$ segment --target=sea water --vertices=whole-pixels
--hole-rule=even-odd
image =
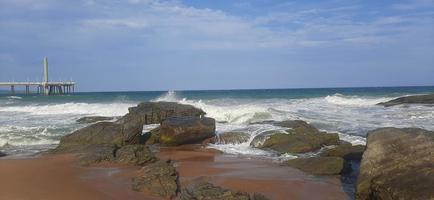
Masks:
[[[375,104],[390,100],[400,96],[433,93],[434,87],[380,87],[378,88],[340,88],[304,89],[234,90],[204,91],[169,91],[147,92],[112,92],[78,93],[72,95],[56,96],[21,95],[11,96],[6,93],[0,94],[0,150],[14,156],[29,155],[55,147],[63,136],[85,126],[75,121],[80,118],[86,116],[122,116],[128,112],[128,107],[134,106],[143,101],[169,101],[192,105],[204,110],[208,116],[216,119],[217,134],[228,131],[239,130],[251,134],[251,140],[257,135],[265,131],[274,130],[285,130],[269,123],[260,122],[302,119],[325,131],[339,133],[340,139],[348,141],[354,144],[365,144],[367,131],[382,127],[418,127],[434,131],[434,107],[419,105],[403,105],[391,107],[382,107]],[[291,157],[295,155],[277,155],[272,152],[251,148],[248,142],[241,144],[213,145],[213,147],[231,154],[237,154],[253,156],[282,157]],[[148,130],[156,126],[144,127]]]

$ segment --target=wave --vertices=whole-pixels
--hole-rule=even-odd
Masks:
[[[6,98],[11,99],[22,99],[22,97],[16,96],[9,96]]]
[[[337,93],[338,94],[331,95],[325,97],[326,102],[331,104],[347,106],[370,106],[375,105],[379,103],[391,100],[393,98],[384,98],[386,97],[378,98],[364,98],[356,96],[347,96]]]
[[[41,105],[14,106],[6,106],[0,107],[0,112],[14,112],[25,113],[33,115],[62,115],[66,114],[85,115],[91,115],[114,116],[120,116],[125,114],[128,112],[128,108],[136,105],[131,103],[65,103],[61,104]]]

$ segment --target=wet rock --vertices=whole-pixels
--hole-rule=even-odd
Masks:
[[[398,98],[387,102],[383,102],[376,105],[381,105],[387,107],[404,104],[434,104],[434,94],[429,94],[427,95],[417,95],[401,97]]]
[[[2,157],[6,156],[6,154],[0,151],[0,157]]]
[[[356,200],[379,199],[400,199],[404,200],[409,199],[415,200],[430,199],[434,199],[434,138],[434,132],[415,128],[380,128],[368,133],[367,142],[367,147],[362,158],[357,186]]]
[[[203,117],[174,117],[164,120],[160,128],[159,134],[160,134],[159,140],[161,144],[169,146],[173,146],[185,144],[192,144],[196,143],[200,144],[205,139],[215,136],[215,120],[211,118]]]
[[[354,145],[354,147],[351,143],[349,144],[346,143],[339,145],[336,147],[329,149],[326,150],[321,153],[320,156],[325,157],[341,157],[345,159],[346,160],[361,160],[365,147],[364,145]]]
[[[133,165],[139,165],[141,166],[148,163],[151,163],[157,160],[157,159],[147,146],[143,145],[127,145],[122,147],[116,151],[116,161],[119,163]]]
[[[168,199],[175,197],[177,193],[178,187],[177,182],[178,176],[174,166],[170,161],[157,161],[157,162],[150,164],[145,165],[139,172],[139,176],[132,179],[133,183],[132,186],[133,190],[138,191],[142,191]]]
[[[310,158],[298,158],[287,161],[285,164],[291,167],[293,167],[299,169],[304,172],[316,175],[335,175],[340,174],[346,171],[348,167],[344,165],[344,159],[339,157],[312,157]]]
[[[198,183],[193,183],[188,186],[181,191],[180,199],[183,200],[215,200],[219,199],[223,200],[250,200],[249,194],[240,192],[236,192],[216,186],[210,183],[206,182],[196,182]]]
[[[76,152],[88,146],[103,144],[113,144],[118,146],[122,146],[128,144],[133,144],[138,143],[143,127],[143,125],[136,123],[135,126],[134,131],[132,131],[132,123],[128,123],[128,127],[123,124],[112,122],[98,122],[98,123],[87,126],[61,138],[59,146],[56,148],[55,152]]]
[[[233,131],[231,132],[227,132],[220,134],[216,136],[216,143],[223,144],[238,144],[248,142],[248,141],[250,138],[250,134],[243,132],[239,132]]]
[[[83,117],[77,120],[76,121],[76,122],[84,124],[91,123],[93,123],[101,121],[107,121],[112,120],[115,118],[113,117],[96,116],[91,116],[87,117]]]
[[[101,145],[96,145],[88,146],[82,149],[81,148],[82,153],[79,157],[79,164],[85,166],[89,166],[95,164],[97,164],[103,162],[111,162],[115,160],[115,153],[117,149],[117,145],[107,145],[103,144]]]
[[[146,139],[145,144],[150,145],[157,144],[159,143],[160,133],[160,127],[158,127],[145,134],[148,138]]]
[[[172,117],[200,117],[205,115],[206,113],[202,110],[190,105],[181,104],[173,102],[144,102],[137,105],[139,106],[129,108],[129,113],[119,120],[119,122],[131,121],[131,119],[136,119],[140,121],[143,125],[148,124],[160,124],[166,119]]]
[[[279,134],[283,132],[278,130],[273,130],[271,131],[266,131],[255,136],[253,140],[251,141],[250,146],[252,147],[256,147],[258,148],[262,146],[265,141],[266,140],[272,135]],[[285,133],[284,131],[283,133]]]
[[[258,193],[257,193],[255,193],[253,194],[251,199],[254,200],[271,200],[262,194]]]

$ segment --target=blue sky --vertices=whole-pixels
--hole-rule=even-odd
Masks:
[[[24,80],[40,80],[42,76],[42,58],[48,55],[50,66],[50,79],[55,80],[75,79],[81,91],[160,90],[204,89],[327,87],[378,86],[434,85],[434,0],[393,1],[363,0],[286,1],[280,0],[196,0],[174,1],[142,0],[0,0],[0,81]]]

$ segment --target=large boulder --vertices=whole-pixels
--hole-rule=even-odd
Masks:
[[[218,200],[216,199],[223,200],[250,200],[250,198],[249,194],[230,190],[219,187],[207,182],[195,182],[182,189],[180,197],[181,200]]]
[[[159,132],[160,136],[159,140],[160,144],[171,146],[186,144],[200,143],[204,140],[211,137],[215,137],[215,120],[211,118],[203,117],[173,117],[165,120],[162,124]]]
[[[116,154],[116,161],[119,163],[125,164],[142,166],[148,163],[151,163],[156,161],[157,159],[147,146],[143,145],[126,145],[117,150],[115,156]]]
[[[337,133],[329,133],[321,132],[313,126],[303,121],[299,120],[290,120],[282,122],[275,124],[277,125],[289,128],[285,133],[277,133],[275,134],[263,133],[267,135],[260,134],[260,135],[256,137],[266,138],[263,143],[257,142],[260,139],[254,138],[250,146],[252,146],[264,149],[271,149],[281,153],[304,153],[317,150],[321,148],[322,146],[335,145],[339,144],[339,137]]]
[[[249,134],[245,132],[233,131],[229,132],[222,133],[216,136],[216,140],[215,143],[222,144],[238,144],[248,142],[250,138],[250,134]]]
[[[356,198],[358,200],[379,199],[390,200],[388,199],[413,200],[419,200],[434,199],[434,132],[416,128],[380,128],[368,133],[366,150],[363,155],[360,168],[360,172],[358,180]]]
[[[87,126],[61,138],[59,146],[57,147],[55,151],[60,152],[72,152],[81,151],[81,149],[88,146],[104,144],[113,144],[118,146],[122,146],[128,144],[133,144],[138,143],[141,132],[142,134],[143,125],[139,123],[130,123],[122,124],[114,122],[98,122],[98,123]]]
[[[170,161],[160,161],[145,165],[139,172],[139,176],[134,178],[133,177],[133,182],[132,186],[133,190],[137,191],[141,191],[155,195],[166,199],[170,199],[176,196],[178,188],[177,182],[178,176],[174,166]]]
[[[113,117],[96,116],[87,116],[89,117],[84,117],[80,118],[77,120],[76,121],[76,122],[84,124],[93,123],[101,121],[107,121],[112,120],[115,118]]]
[[[133,119],[139,120],[143,125],[148,124],[160,124],[168,118],[173,117],[200,117],[205,115],[206,113],[202,110],[191,105],[180,104],[173,102],[144,102],[137,105],[139,106],[129,108],[129,113],[118,121],[123,123],[127,121],[131,121]]]
[[[99,145],[95,145],[87,146],[82,149],[81,150],[79,158],[79,164],[84,166],[88,166],[96,164],[103,162],[113,162],[115,159],[115,153],[117,149],[116,145],[105,144],[101,144]]]
[[[365,147],[364,145],[354,145],[354,146],[350,143],[345,143],[337,146],[333,148],[324,150],[325,151],[321,152],[320,156],[325,157],[341,157],[345,159],[346,160],[361,160]]]
[[[434,104],[434,94],[429,94],[427,95],[417,95],[401,97],[386,102],[378,103],[378,105],[382,105],[386,107],[404,104]]]
[[[262,147],[262,146],[267,139],[268,139],[273,135],[282,133],[286,133],[286,132],[278,130],[272,130],[270,131],[266,131],[259,134],[255,136],[251,142],[250,141],[250,146],[253,147],[259,148]]]
[[[337,157],[312,157],[308,158],[298,158],[290,160],[288,160],[285,164],[291,167],[293,167],[299,169],[304,172],[316,175],[335,175],[340,174],[346,172],[348,168],[349,167],[345,165],[343,158]]]

